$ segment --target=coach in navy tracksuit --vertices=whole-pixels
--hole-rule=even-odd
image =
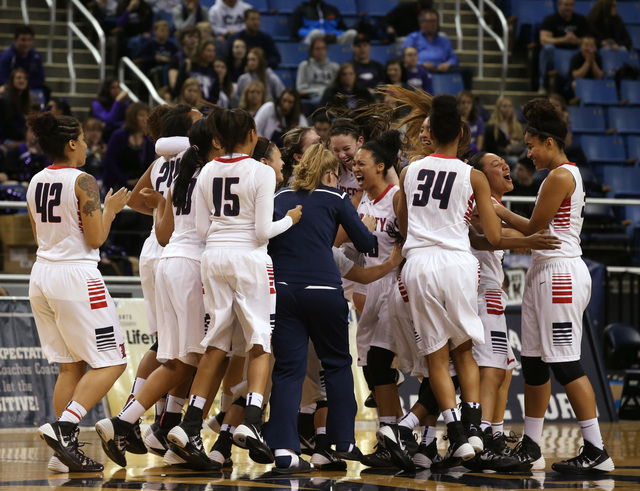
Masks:
[[[308,340],[311,339],[324,370],[328,405],[327,440],[337,445],[337,450],[348,451],[355,442],[354,423],[357,410],[348,341],[348,306],[343,294],[341,279],[331,250],[339,225],[343,227],[359,251],[369,253],[376,245],[375,238],[362,223],[348,196],[334,187],[337,183],[338,161],[332,153],[316,143],[307,150],[296,171],[296,177],[291,188],[285,188],[276,195],[274,213],[276,219],[293,206],[302,205],[302,218],[295,228],[271,239],[268,249],[273,261],[277,294],[276,320],[272,340],[272,347],[275,358],[271,396],[270,420],[264,432],[268,445],[276,451],[276,466],[274,472],[289,473],[310,470],[309,464],[297,456],[300,452],[297,417],[307,365]]]

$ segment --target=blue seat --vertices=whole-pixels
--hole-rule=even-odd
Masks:
[[[355,0],[332,0],[325,3],[335,6],[340,12],[340,14],[344,16],[349,15],[351,16],[358,15],[358,7]]]
[[[603,169],[603,184],[611,186],[611,190],[608,197],[619,198],[631,198],[635,199],[640,198],[640,168],[636,167],[628,167],[615,165],[613,166],[605,166]]]
[[[357,31],[357,27],[358,23],[362,20],[362,17],[358,15],[346,15],[342,17],[345,24],[348,29],[356,29]]]
[[[627,154],[630,159],[636,159],[637,162],[640,162],[640,136],[630,135],[626,137],[627,149]]]
[[[631,2],[620,2],[617,6],[617,11],[624,21],[626,25],[636,25],[640,24],[640,3],[636,1]]]
[[[640,25],[627,25],[627,30],[630,36],[631,36],[633,47],[636,49],[640,48]]]
[[[570,64],[572,57],[580,50],[554,49],[554,68],[564,79],[569,80],[570,78],[569,72],[570,68]]]
[[[433,95],[436,95],[444,93],[454,95],[454,96],[464,89],[461,74],[432,74],[433,90]]]
[[[296,88],[296,80],[297,70],[288,68],[279,68],[274,70],[274,72],[282,81],[287,88]]]
[[[603,108],[599,106],[569,106],[568,109],[569,119],[572,132],[577,133],[604,133],[606,130],[605,117]]]
[[[276,42],[276,45],[281,55],[282,59],[280,66],[282,68],[297,68],[302,61],[308,59],[308,46],[303,43],[291,42]]]
[[[383,17],[394,8],[397,6],[398,2],[397,0],[358,0],[358,12],[367,12],[369,16],[379,17]]]
[[[352,45],[330,44],[328,51],[328,58],[332,61],[341,65],[346,62],[351,61],[353,57],[352,49]]]
[[[200,5],[208,10],[215,4],[215,0],[200,0]]]
[[[288,17],[283,15],[265,15],[261,17],[261,25],[260,30],[272,36],[275,41],[285,41],[291,39],[291,30],[289,24]]]
[[[261,13],[265,13],[269,12],[270,8],[268,2],[268,0],[248,0],[247,4],[248,3],[251,5]]]
[[[378,63],[386,64],[387,60],[397,56],[397,51],[395,45],[371,45],[370,56],[371,59],[380,62]]]
[[[594,135],[582,139],[582,149],[590,163],[598,163],[611,164],[620,163],[625,164],[627,161],[625,146],[622,138],[610,135],[603,136],[601,135]]]
[[[618,100],[616,86],[614,80],[603,80],[577,79],[576,82],[575,94],[581,101],[581,105],[618,105]]]
[[[629,108],[623,107],[609,107],[608,114],[609,128],[614,130],[620,134],[640,134],[640,107]]]
[[[613,76],[616,70],[626,64],[638,66],[640,63],[637,53],[633,51],[629,52],[625,51],[600,50],[600,54],[602,58],[603,64],[602,68],[606,76]]]
[[[627,105],[640,105],[640,80],[631,80],[625,79],[621,81],[620,92],[620,101],[627,101]]]
[[[277,13],[284,14],[291,14],[295,9],[298,5],[303,4],[303,0],[269,0],[269,6],[270,10],[275,10],[279,12]]]
[[[524,40],[527,42],[539,41],[533,37],[537,29],[547,15],[553,14],[555,10],[553,1],[549,0],[522,0],[517,2],[512,2],[512,14],[518,18],[517,36],[520,38],[523,26],[531,26],[531,39]]]
[[[592,8],[597,2],[590,0],[577,0],[575,4],[574,12],[578,14],[582,15],[586,17],[590,12]]]

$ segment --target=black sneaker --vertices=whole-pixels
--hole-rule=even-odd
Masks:
[[[373,392],[371,392],[364,402],[365,407],[372,408],[377,408],[377,403]]]
[[[432,464],[436,464],[442,461],[442,456],[438,453],[437,444],[437,439],[435,439],[428,445],[420,445],[417,451],[412,459],[416,467],[423,469],[431,469]]]
[[[415,471],[415,466],[413,462],[406,443],[410,438],[415,444],[415,438],[413,438],[413,432],[408,428],[399,426],[394,424],[380,427],[376,433],[379,444],[383,446],[389,451],[393,464],[397,467],[406,471],[411,472]],[[417,449],[416,447],[414,454]]]
[[[301,453],[308,455],[312,455],[314,452],[316,444],[316,440],[315,435],[311,436],[307,435],[299,434],[301,450]]]
[[[159,422],[155,422],[147,428],[143,436],[144,443],[149,453],[150,452],[163,458],[169,447],[169,443],[167,439],[167,435],[172,428],[168,428],[164,429],[159,426]]]
[[[517,458],[496,453],[492,449],[488,447],[480,453],[476,455],[473,459],[463,462],[463,466],[473,471],[478,472],[488,470],[499,472],[506,472],[525,471],[529,468],[528,464],[523,465]]]
[[[219,435],[208,456],[212,460],[220,464],[222,468],[230,468],[233,466],[233,462],[231,458],[233,442],[233,435],[228,431],[222,431]]]
[[[385,448],[379,444],[375,444],[375,450],[373,453],[363,456],[361,460],[362,464],[368,467],[383,468],[395,467],[391,457],[391,453]]]
[[[220,433],[224,418],[226,416],[226,412],[219,412],[214,416],[207,420],[207,424],[211,430],[217,433]]]
[[[126,437],[126,451],[135,454],[147,454],[147,449],[142,438],[140,426],[140,421],[135,422],[129,433]]]
[[[467,440],[462,422],[458,421],[447,424],[447,434],[444,438],[450,441],[449,447],[441,462],[436,463],[432,463],[431,467],[432,471],[439,472],[459,465],[464,461],[474,458],[476,453],[473,447]]]
[[[47,423],[39,428],[38,432],[43,441],[54,450],[56,456],[61,463],[67,467],[69,472],[99,472],[104,469],[103,465],[86,456],[78,447],[79,446],[77,438],[79,431],[78,425],[73,423],[67,422],[56,421],[52,423]]]
[[[307,461],[299,457],[299,462],[297,466],[284,467],[280,467],[274,466],[271,471],[275,474],[291,474],[306,473],[314,471],[314,466]]]
[[[126,437],[131,430],[133,425],[115,417],[110,419],[106,418],[95,424],[95,428],[102,442],[102,448],[110,459],[121,467],[126,467],[127,463],[126,458]]]
[[[317,448],[311,458],[311,464],[317,469],[329,471],[345,471],[347,468],[347,463],[343,460],[335,456],[333,451],[329,448],[325,448],[323,449]]]
[[[578,456],[564,461],[557,462],[552,464],[552,469],[557,472],[565,474],[583,475],[590,474],[600,474],[612,472],[615,468],[614,464],[605,449],[599,449],[585,439],[584,444],[581,448]]]
[[[274,457],[272,452],[265,442],[261,429],[261,424],[250,423],[245,420],[242,424],[238,426],[233,435],[233,440],[239,447],[248,449],[250,458],[255,462],[263,464],[268,464],[274,462]]]
[[[509,456],[512,452],[512,448],[507,445],[508,437],[503,432],[497,434],[493,434],[490,441],[485,440],[485,448],[489,447],[496,454]]]
[[[461,410],[461,419],[466,437],[476,453],[481,452],[484,448],[484,434],[480,427],[482,415],[482,411],[480,407],[476,408],[472,408],[463,402]]]
[[[167,438],[171,445],[171,449],[187,462],[184,464],[191,469],[196,470],[216,471],[221,469],[221,465],[217,462],[212,461],[208,456],[204,448],[200,433],[200,428],[192,432],[189,426],[183,424],[175,427],[169,431]]]
[[[359,448],[354,444],[349,444],[349,450],[338,450],[339,445],[336,445],[336,449],[333,452],[334,457],[345,460],[356,461],[362,461],[363,455]]]
[[[546,463],[544,457],[542,456],[540,446],[525,434],[522,439],[512,451],[511,455],[519,460],[521,464],[530,464],[531,466],[530,470],[544,470]]]

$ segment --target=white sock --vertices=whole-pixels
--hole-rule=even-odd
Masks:
[[[445,422],[445,424],[447,424],[461,420],[460,415],[460,411],[456,408],[450,408],[452,409],[447,409],[443,411],[442,412],[443,417]]]
[[[524,434],[528,436],[532,440],[539,445],[540,445],[543,427],[544,422],[544,418],[536,418],[525,416],[524,429]]]
[[[156,417],[160,417],[164,411],[164,409],[166,405],[166,396],[164,396],[156,402],[154,406],[155,413]]]
[[[484,430],[491,427],[491,423],[488,421],[483,420],[481,421],[480,430],[484,432]]]
[[[417,426],[418,426],[420,422],[418,417],[413,413],[409,412],[400,420],[399,425],[400,426],[408,428],[412,430]]]
[[[316,435],[322,435],[326,434],[326,427],[317,427],[315,431]]]
[[[230,394],[227,394],[223,392],[221,396],[221,404],[220,411],[222,412],[226,412],[234,402],[234,396]]]
[[[132,388],[130,394],[131,396],[135,397],[138,393],[142,387],[146,380],[146,379],[140,377],[136,377],[132,386]]]
[[[421,446],[422,445],[428,445],[435,440],[436,433],[436,429],[435,426],[425,426],[424,428],[423,426]]]
[[[141,416],[145,413],[145,409],[134,397],[125,406],[118,416],[118,418],[124,421],[132,424],[138,421]]]
[[[227,431],[231,433],[232,435],[235,431],[236,427],[229,424],[222,424],[221,427],[220,431],[221,433]]]
[[[254,405],[260,408],[262,408],[263,399],[263,395],[259,393],[255,392],[251,392],[247,394],[246,400],[246,404],[247,406],[252,405]]]
[[[81,405],[75,401],[70,401],[61,415],[58,419],[58,421],[67,422],[78,424],[83,417],[87,414],[87,410]]]
[[[194,394],[194,395],[191,396],[189,403],[189,405],[194,406],[202,410],[206,402],[206,399],[202,397],[198,396]]]
[[[169,395],[166,400],[165,411],[169,413],[181,413],[186,400],[186,398],[182,398],[175,396]]]
[[[394,424],[397,422],[397,418],[394,416],[381,416],[380,415],[379,420],[381,426]]]
[[[295,467],[299,465],[299,459],[298,455],[294,452],[288,449],[275,449],[274,455],[276,462],[276,466],[279,462],[283,462],[289,459],[285,459],[288,457],[290,458],[290,462],[287,467]]]
[[[589,420],[579,421],[579,422],[584,440],[589,442],[597,448],[601,450],[604,449],[603,442],[597,418],[594,418]]]
[[[493,422],[491,423],[492,433],[493,435],[500,434],[504,433],[504,427],[503,429],[504,421],[499,421],[501,422]]]

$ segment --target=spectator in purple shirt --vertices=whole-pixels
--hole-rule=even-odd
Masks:
[[[453,49],[451,41],[446,37],[439,33],[439,17],[437,12],[432,9],[426,9],[420,12],[418,19],[421,30],[412,33],[408,35],[403,45],[403,51],[406,47],[413,46],[418,52],[418,62],[425,68],[432,73],[460,73],[463,79],[465,89],[470,90],[472,79],[472,71],[466,67],[459,66],[457,57]]]
[[[111,78],[104,81],[101,87],[96,100],[92,102],[90,114],[103,122],[105,126],[103,133],[104,140],[107,141],[113,131],[123,126],[125,119],[125,113],[129,103],[127,99],[128,96],[126,92],[120,88],[119,82],[115,79]]]
[[[408,46],[403,49],[403,64],[406,74],[408,84],[417,89],[420,89],[427,93],[433,94],[432,77],[428,70],[423,66],[418,64],[418,52],[416,48],[412,46]]]
[[[0,85],[5,85],[9,80],[9,76],[12,71],[18,68],[24,69],[27,73],[29,80],[29,90],[41,89],[45,92],[46,99],[48,102],[50,90],[45,85],[45,76],[43,64],[39,53],[33,48],[34,42],[34,31],[29,25],[19,25],[14,32],[14,43],[4,51],[0,57]]]

